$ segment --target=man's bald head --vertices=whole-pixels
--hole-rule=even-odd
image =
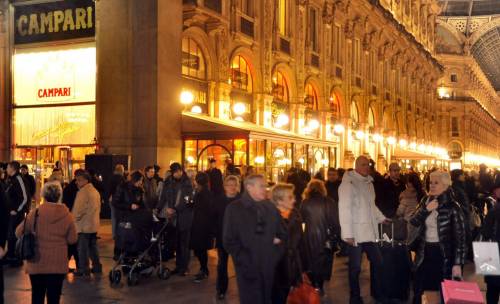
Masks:
[[[363,156],[360,156],[356,159],[355,164],[355,171],[361,175],[364,176],[368,176],[369,174],[370,169],[369,164],[369,160],[367,157]]]

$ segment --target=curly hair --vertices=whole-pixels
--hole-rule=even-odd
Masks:
[[[303,198],[304,200],[309,199],[313,196],[318,195],[325,197],[327,196],[327,191],[324,182],[320,180],[316,179],[311,179],[303,193]]]

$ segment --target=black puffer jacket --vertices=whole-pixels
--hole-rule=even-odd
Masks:
[[[466,238],[464,216],[461,207],[454,199],[450,188],[437,197],[439,203],[437,220],[438,222],[438,232],[441,249],[444,259],[444,267],[443,271],[446,278],[451,276],[451,268],[455,265],[463,265],[465,261],[466,251]],[[419,244],[417,250],[417,255],[415,263],[416,267],[420,266],[424,259],[425,239],[425,222],[430,213],[426,208],[427,196],[422,199],[410,221],[413,226],[420,228],[420,239],[422,240]]]

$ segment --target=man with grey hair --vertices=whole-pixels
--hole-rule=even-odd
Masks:
[[[240,303],[245,304],[270,304],[275,269],[279,256],[279,244],[286,239],[286,233],[280,225],[280,216],[276,207],[267,199],[266,182],[262,175],[250,175],[244,180],[245,191],[241,198],[229,204],[224,215],[223,234],[223,246],[233,258],[236,271]]]
[[[370,170],[368,158],[361,156],[356,159],[355,166],[355,170],[351,171],[345,173],[341,184],[339,188],[339,213],[342,239],[349,245],[349,270],[350,304],[358,304],[363,303],[360,293],[359,277],[361,270],[362,252],[366,253],[373,269],[373,275],[371,278],[375,290],[372,290],[377,301],[383,301],[381,295],[376,293],[381,291],[380,278],[380,269],[382,265],[382,257],[376,242],[378,234],[378,224],[387,221],[382,213],[375,204],[375,193],[373,183],[373,179],[369,174]]]

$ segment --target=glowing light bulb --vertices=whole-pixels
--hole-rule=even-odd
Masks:
[[[187,105],[192,104],[194,100],[194,96],[192,92],[188,91],[182,91],[180,96],[180,100],[182,104]]]

